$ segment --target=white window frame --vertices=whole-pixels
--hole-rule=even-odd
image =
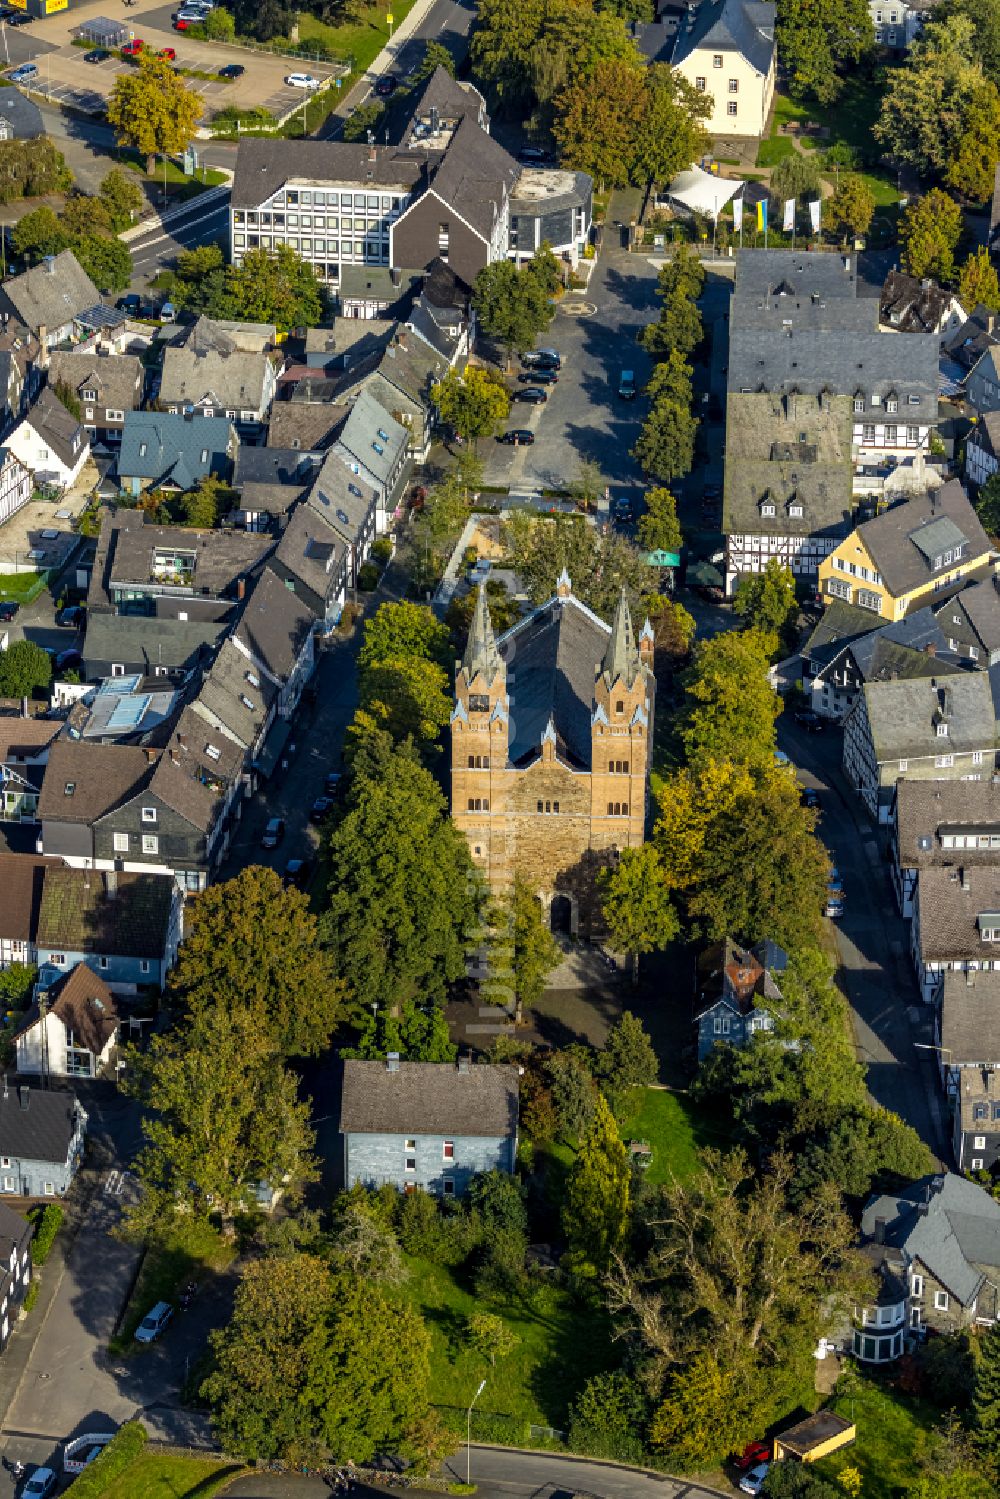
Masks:
[[[938,1290],[934,1294],[934,1310],[945,1312],[949,1309],[950,1300],[947,1292]]]
[[[115,832],[113,835],[113,851],[117,853],[128,853],[130,844],[130,838],[128,833]]]
[[[142,834],[142,851],[144,855],[159,855],[158,840],[158,835],[150,834]]]
[[[918,1298],[922,1298],[924,1289],[924,1278],[922,1274],[914,1273],[911,1277],[911,1296]]]
[[[143,806],[141,810],[141,819],[143,823],[155,824],[157,821],[157,809],[154,807],[149,807]]]

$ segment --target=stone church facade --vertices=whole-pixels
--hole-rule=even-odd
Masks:
[[[647,621],[636,640],[624,591],[610,626],[576,598],[565,571],[552,598],[496,640],[483,588],[480,592],[464,657],[456,666],[455,706],[451,718],[452,819],[467,837],[473,858],[496,894],[505,891],[518,873],[537,891],[554,927],[585,935],[599,935],[601,926],[595,876],[623,848],[643,844],[647,817],[655,688],[652,629]]]

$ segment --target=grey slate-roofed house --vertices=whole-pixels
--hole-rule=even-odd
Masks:
[[[226,480],[230,479],[239,441],[234,426],[227,418],[140,411],[126,413],[117,467],[118,482],[122,492],[137,497],[147,489],[158,488],[177,493],[191,490],[210,473]]]
[[[375,537],[379,507],[379,489],[375,484],[354,471],[348,461],[336,451],[326,456],[319,474],[307,497],[307,502],[344,540],[347,550],[347,565],[346,580],[349,587],[356,587],[359,570],[368,558]]]
[[[267,566],[257,582],[231,638],[253,669],[266,675],[278,688],[278,716],[285,721],[290,719],[315,666],[314,619],[312,610]]]
[[[992,576],[969,584],[934,609],[935,618],[951,650],[961,658],[983,667],[993,666],[1000,662],[1000,590],[996,576]]]
[[[239,507],[230,514],[230,521],[246,530],[253,532],[270,530],[276,518],[287,514],[305,495],[320,469],[322,460],[319,454],[305,453],[298,449],[285,449],[241,444],[237,454],[232,483],[239,496]]]
[[[771,970],[782,972],[787,965],[787,955],[778,947],[761,945],[752,951],[727,938],[720,948],[712,948],[699,965],[699,987],[703,969],[708,970],[695,1015],[699,1064],[720,1044],[742,1047],[756,1032],[773,1032],[782,997]]]
[[[130,523],[108,530],[108,553],[102,565],[102,587],[110,604],[124,615],[166,615],[172,618],[217,622],[226,611],[218,606],[240,601],[274,545],[273,538],[236,531],[202,531],[191,528],[160,526],[150,522],[140,511],[130,512]],[[97,571],[100,545],[94,566]]]
[[[83,650],[85,679],[90,680],[139,674],[145,677],[162,677],[177,683],[210,657],[229,629],[224,622],[145,618],[140,627],[134,615],[89,614],[87,618]]]
[[[36,487],[51,483],[63,488],[70,488],[81,473],[90,455],[89,439],[79,423],[49,388],[43,388],[23,418],[8,435],[4,445],[34,477]]]
[[[901,620],[872,629],[872,612],[835,598],[829,602],[820,621],[802,650],[804,689],[809,693],[813,710],[821,716],[841,720],[849,710],[865,682],[952,675],[962,670],[957,653],[949,654],[949,640],[929,607]]]
[[[6,1347],[12,1327],[31,1280],[30,1242],[33,1234],[33,1226],[5,1203],[0,1203],[0,1353]]]
[[[984,963],[991,963],[1000,937],[1000,864],[984,865],[966,862],[947,867],[932,866],[922,869],[915,889],[910,935],[912,956],[923,1001],[930,1003],[940,1000],[944,973],[966,973],[978,971]]]
[[[126,412],[139,408],[142,402],[144,378],[142,362],[137,357],[130,355],[100,356],[90,353],[56,351],[50,355],[48,378],[50,386],[64,384],[73,392],[81,406],[80,419],[89,439],[115,443],[120,441]]]
[[[967,1067],[961,1072],[957,1092],[954,1099],[953,1142],[956,1163],[961,1171],[992,1173],[1000,1160],[1000,1053],[994,1052],[999,1061],[984,1067]],[[995,1012],[998,991],[995,986],[992,998]]]
[[[449,367],[449,359],[408,324],[397,328],[392,339],[384,350],[342,373],[331,388],[332,399],[338,402],[354,399],[364,390],[408,432],[410,456],[415,463],[425,462],[430,450],[435,414],[430,388],[445,376]],[[418,327],[427,324],[426,332],[437,328],[430,319],[423,319],[414,308]]]
[[[1000,410],[1000,347],[995,342],[991,342],[969,373],[965,383],[965,397],[968,402],[980,415],[993,411]]]
[[[201,718],[210,730],[214,730],[242,751],[249,762],[255,762],[276,714],[279,687],[270,677],[257,670],[230,637],[223,644],[191,705],[192,711]],[[210,760],[221,759],[222,750],[212,733],[207,740],[205,752]]]
[[[230,352],[189,343],[180,347],[171,346],[165,350],[157,402],[160,408],[172,414],[194,411],[199,418],[215,416],[227,418],[245,436],[254,437],[266,420],[274,399],[276,384],[276,362],[269,353],[246,353],[234,347]]]
[[[328,450],[346,415],[346,409],[321,401],[296,400],[278,402],[272,407],[268,427],[267,447],[318,454]]]
[[[71,1091],[45,1091],[25,1085],[15,1086],[4,1081],[0,1093],[0,1192],[23,1197],[62,1196],[72,1183],[82,1158],[87,1113]]]
[[[344,1153],[344,1177],[347,1188],[358,1182],[374,1187],[389,1183],[406,1192],[418,1188],[446,1196],[463,1194],[475,1174],[497,1169],[512,1174],[516,1160],[519,1086],[517,1069],[512,1066],[402,1062],[392,1053],[385,1062],[352,1060],[345,1062],[340,1121]]]
[[[17,419],[25,413],[41,386],[43,378],[41,347],[35,334],[19,322],[10,320],[0,328],[0,432],[6,433]]]
[[[50,350],[73,336],[75,317],[101,303],[100,293],[71,250],[67,249],[14,277],[7,278],[0,286],[0,314],[6,313],[28,327],[38,338],[44,350]]]
[[[438,66],[428,79],[414,109],[404,135],[404,143],[408,146],[434,147],[453,132],[461,120],[469,115],[481,129],[488,132],[490,123],[483,96],[472,84],[455,79],[443,66]]]
[[[959,675],[866,683],[844,721],[843,767],[848,780],[857,789],[871,816],[881,824],[888,822],[894,784],[903,775],[925,779],[991,775],[997,764],[997,721],[990,675],[986,672],[966,672]]]
[[[358,394],[332,449],[344,460],[361,487],[370,486],[377,491],[376,531],[381,535],[388,530],[399,506],[412,469],[408,430],[390,415],[368,390],[362,389]]]
[[[964,324],[968,316],[953,292],[943,288],[931,279],[912,277],[899,270],[889,270],[881,294],[879,318],[881,327],[890,332],[935,334],[942,340]]]
[[[905,1326],[927,1326],[942,1333],[975,1323],[992,1325],[997,1316],[1000,1281],[1000,1205],[980,1187],[951,1172],[921,1178],[899,1192],[870,1198],[861,1215],[862,1250],[877,1268],[884,1266],[903,1282]]]
[[[593,200],[593,179],[584,172],[539,167],[523,169],[511,195],[510,206],[510,257],[520,264],[528,259],[546,243],[557,256],[575,269],[583,255],[591,232]]]
[[[897,781],[889,821],[891,873],[902,916],[911,917],[917,885],[923,871],[930,868],[961,868],[1000,862],[1000,783],[989,776],[981,780],[918,780],[905,777]]]
[[[946,970],[943,975],[940,1004],[935,1017],[936,1058],[943,1086],[952,1104],[965,1090],[966,1081],[970,1084],[968,1092],[982,1096],[983,1090],[975,1074],[985,1072],[995,1073],[994,1088],[1000,1081],[1000,972],[987,964],[977,970]],[[996,1107],[975,1114],[975,1120],[990,1120],[993,1134],[1000,1131],[1000,1098],[998,1094]]]
[[[343,537],[337,533],[315,508],[306,504],[299,504],[290,517],[269,567],[314,613],[320,633],[327,634],[339,621],[346,596],[348,547]]]

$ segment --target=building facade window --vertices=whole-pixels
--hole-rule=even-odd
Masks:
[[[735,117],[738,113],[738,103],[735,101],[727,101],[727,115],[730,117]]]
[[[947,1292],[941,1291],[936,1291],[934,1299],[935,1310],[942,1311],[947,1311],[949,1306],[949,1296]]]

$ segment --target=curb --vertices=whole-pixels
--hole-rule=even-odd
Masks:
[[[121,233],[118,238],[126,244],[133,240],[157,228],[166,226],[176,219],[189,212],[196,206],[211,204],[219,198],[229,193],[233,174],[224,168],[216,168],[212,170],[226,171],[229,178],[229,182],[211,188],[163,212],[142,220]]]
[[[609,1469],[617,1473],[631,1473],[655,1482],[686,1485],[688,1494],[716,1496],[720,1499],[729,1499],[730,1491],[723,1491],[702,1485],[683,1477],[609,1459],[597,1459],[578,1454],[540,1449],[505,1446],[501,1444],[481,1443],[472,1443],[471,1447],[474,1452],[478,1450],[510,1453],[519,1453],[548,1460],[573,1463],[585,1467]]]

